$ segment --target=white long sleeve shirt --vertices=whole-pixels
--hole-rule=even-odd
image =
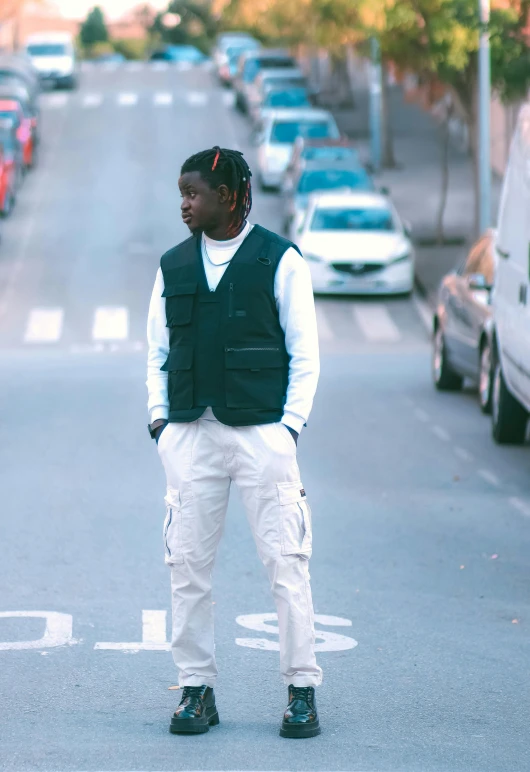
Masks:
[[[317,328],[311,279],[309,269],[305,261],[295,249],[289,247],[279,262],[275,277],[274,292],[281,327],[285,335],[286,350],[290,358],[288,386],[282,422],[299,433],[309,417],[319,376],[319,354]],[[169,350],[169,331],[166,325],[165,300],[162,296],[164,288],[163,275],[159,267],[156,277],[149,308],[147,328],[148,350],[147,384],[148,394],[148,407],[151,423],[158,419],[167,419],[169,410],[168,389],[168,373],[160,370],[167,358]],[[205,272],[210,290],[215,290],[232,258],[252,227],[249,222],[236,238],[225,241],[215,241],[203,235],[202,253]]]

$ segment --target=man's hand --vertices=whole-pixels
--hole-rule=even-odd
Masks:
[[[154,432],[154,438],[157,444],[162,433],[164,429],[167,425],[168,421],[164,419],[158,419],[150,426]]]
[[[296,446],[297,444],[298,438],[300,434],[293,429],[285,424],[286,427],[292,436]]]

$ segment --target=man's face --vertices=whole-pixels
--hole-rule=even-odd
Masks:
[[[201,176],[198,171],[184,173],[180,178],[178,183],[182,198],[181,210],[183,222],[187,225],[192,233],[215,230],[223,221],[226,215],[226,206],[228,191],[225,184],[216,189],[212,188]]]

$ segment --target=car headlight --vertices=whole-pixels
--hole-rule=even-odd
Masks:
[[[411,252],[407,252],[394,258],[390,261],[390,265],[391,264],[401,263],[411,259]]]
[[[306,260],[310,262],[323,262],[323,259],[320,257],[310,253],[305,253],[304,251],[303,255]]]

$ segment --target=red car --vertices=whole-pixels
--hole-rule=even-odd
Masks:
[[[22,151],[22,157],[24,169],[28,169],[34,166],[36,154],[36,118],[26,106],[23,98],[8,97],[4,97],[0,90],[0,119],[9,119],[13,120],[16,127],[16,135]]]
[[[16,194],[20,177],[20,153],[14,127],[10,121],[0,121],[0,213],[3,217],[7,217],[10,213],[16,201]]]

